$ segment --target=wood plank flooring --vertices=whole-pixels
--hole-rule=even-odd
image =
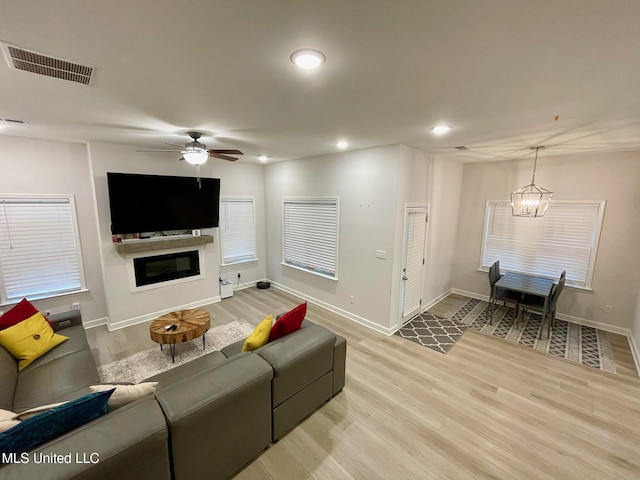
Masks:
[[[620,361],[616,375],[572,363],[515,344],[468,330],[446,356],[396,336],[386,337],[310,303],[307,316],[348,339],[346,388],[238,474],[237,479],[490,479],[640,479],[640,381],[627,355],[622,337],[614,340]],[[233,297],[208,307],[214,325],[240,318],[256,324],[270,313],[276,314],[297,305],[301,300],[276,289],[263,290],[249,289],[236,292]],[[147,323],[109,333],[104,326],[88,330],[90,344],[99,362],[104,363],[156,345],[148,339]]]

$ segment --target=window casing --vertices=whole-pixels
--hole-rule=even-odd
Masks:
[[[220,230],[222,257],[222,265],[242,263],[257,260],[256,241],[255,207],[253,198],[246,197],[222,197],[220,203]]]
[[[73,196],[19,196],[0,196],[0,296],[3,304],[16,302],[25,297],[32,300],[57,296],[86,290],[85,284],[75,205]]]
[[[322,276],[337,280],[338,270],[338,246],[339,198],[283,198],[283,264]]]
[[[567,273],[567,285],[590,290],[606,201],[552,201],[544,217],[536,218],[513,217],[509,202],[488,201],[486,206],[484,235],[481,256],[481,268],[485,270],[496,260],[500,261],[501,270],[532,274],[557,279],[564,269]]]

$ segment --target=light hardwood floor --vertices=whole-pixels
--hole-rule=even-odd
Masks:
[[[632,363],[612,374],[568,362],[518,345],[468,330],[446,356],[396,336],[386,337],[314,305],[309,305],[307,317],[348,338],[346,388],[237,475],[237,479],[479,479],[640,479],[640,382]],[[274,288],[267,290],[248,289],[209,307],[214,325],[241,318],[255,324],[270,313],[278,313],[297,305],[300,300]],[[104,363],[156,345],[148,339],[148,325],[144,324],[109,333],[102,327],[88,330],[89,340],[99,362]],[[622,341],[615,348],[624,353]]]

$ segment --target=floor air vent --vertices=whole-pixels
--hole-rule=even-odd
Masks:
[[[6,44],[2,44],[2,48],[5,54],[9,66],[16,69],[86,85],[90,84],[95,68],[78,64],[37,53]]]

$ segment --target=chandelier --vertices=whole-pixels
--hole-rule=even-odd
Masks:
[[[542,217],[546,212],[551,200],[553,193],[535,184],[535,175],[538,155],[538,151],[545,148],[543,146],[531,147],[531,149],[536,151],[534,163],[533,174],[531,184],[523,187],[511,193],[512,216],[529,217]]]

